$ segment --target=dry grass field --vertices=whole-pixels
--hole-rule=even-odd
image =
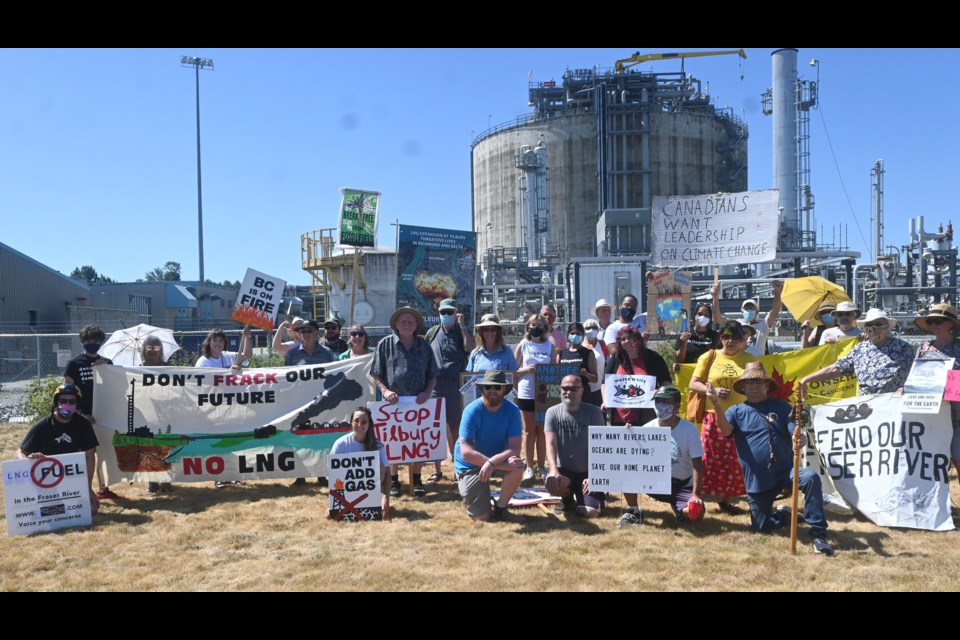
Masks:
[[[454,484],[448,479],[433,488],[425,499],[395,499],[392,520],[381,523],[336,523],[326,520],[327,494],[313,483],[302,489],[288,488],[289,481],[265,481],[217,490],[209,483],[178,485],[176,493],[150,496],[143,485],[114,485],[128,500],[104,503],[92,527],[31,536],[0,538],[0,590],[9,591],[632,591],[806,590],[815,591],[960,591],[960,534],[883,529],[856,515],[831,516],[831,538],[838,552],[833,558],[814,555],[803,525],[797,556],[789,555],[787,536],[757,536],[748,532],[749,515],[727,516],[709,506],[705,522],[678,527],[668,506],[643,499],[645,525],[625,530],[615,528],[624,501],[615,495],[602,519],[591,521],[547,515],[535,507],[512,510],[511,521],[486,525],[470,522],[464,513]],[[0,459],[11,459],[26,430],[24,425],[0,424]]]

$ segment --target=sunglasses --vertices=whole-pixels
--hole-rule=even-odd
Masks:
[[[314,334],[318,332],[316,330],[311,328],[306,328],[308,329],[301,329],[297,331],[297,333],[304,334]]]
[[[734,333],[726,332],[728,333],[722,333],[721,335],[721,339],[738,339],[742,338],[742,335],[738,335]]]
[[[362,337],[366,335],[366,333],[364,332],[352,332],[351,331],[350,336],[355,337]]]
[[[75,406],[77,403],[76,399],[66,399],[62,398],[60,399],[59,399],[57,404],[60,405],[66,405]]]
[[[571,393],[575,391],[580,390],[584,387],[581,386],[561,386],[561,391]]]
[[[336,326],[328,326],[324,327],[325,332],[326,331],[335,331],[339,332],[340,328]]]
[[[926,320],[927,325],[936,325],[943,324],[947,322],[945,319],[939,318],[931,318]]]
[[[885,322],[881,322],[879,323],[870,323],[864,324],[865,328],[887,328],[890,326]]]
[[[500,390],[505,388],[499,385],[478,385],[478,387],[482,390],[480,391]]]
[[[854,312],[835,312],[833,315],[836,317],[850,317],[855,315]]]
[[[457,312],[454,310],[441,310],[439,315],[453,315]]]

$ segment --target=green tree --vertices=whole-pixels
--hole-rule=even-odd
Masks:
[[[76,268],[71,272],[70,277],[79,280],[86,282],[89,284],[107,284],[114,283],[114,280],[104,275],[97,272],[95,268],[89,265],[85,265]]]
[[[157,267],[145,274],[147,282],[168,281],[181,281],[181,263],[174,261],[168,261],[161,267]]]

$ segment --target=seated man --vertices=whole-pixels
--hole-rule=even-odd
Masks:
[[[549,473],[546,479],[546,488],[553,495],[560,495],[562,499],[562,510],[566,512],[576,511],[578,515],[591,518],[600,516],[605,500],[604,492],[588,492],[589,446],[589,426],[605,426],[604,416],[600,408],[582,401],[584,391],[580,376],[568,375],[561,380],[561,403],[548,409],[545,417],[546,457]]]
[[[776,381],[768,377],[761,362],[751,362],[746,365],[743,373],[734,384],[735,391],[746,396],[746,402],[731,406],[724,415],[717,389],[708,383],[708,396],[716,409],[717,425],[726,437],[733,435],[739,459],[741,464],[751,512],[752,529],[759,533],[790,525],[790,508],[780,507],[776,513],[772,512],[773,503],[784,489],[792,486],[794,449],[792,445],[792,433],[796,424],[792,421],[793,409],[787,402],[768,398],[768,394],[777,388]],[[822,487],[819,475],[808,469],[800,469],[799,488],[804,494],[804,519],[811,529],[814,552],[832,555],[833,548],[826,539],[827,523],[824,517]],[[798,447],[802,449],[806,444],[806,438],[801,434]]]
[[[30,429],[19,448],[18,457],[22,459],[81,452],[86,453],[86,466],[90,488],[90,501],[93,514],[98,511],[99,500],[92,488],[93,475],[96,467],[95,452],[99,443],[90,421],[77,411],[78,404],[81,394],[78,388],[72,384],[62,384],[54,392],[52,414],[43,418]]]
[[[469,516],[479,521],[500,520],[505,516],[509,502],[521,482],[526,463],[519,456],[522,434],[522,426],[519,408],[504,397],[511,387],[503,371],[487,370],[478,386],[483,395],[464,409],[454,453],[454,466],[459,479],[459,489]],[[503,477],[498,504],[491,501],[490,481],[494,474]]]
[[[671,455],[671,493],[659,495],[648,494],[651,498],[671,505],[679,523],[689,520],[696,521],[702,520],[705,512],[701,495],[703,468],[702,462],[703,450],[699,431],[693,424],[679,416],[681,397],[680,390],[673,386],[662,386],[654,393],[654,402],[657,418],[643,425],[647,427],[669,427],[671,431],[672,450]]]

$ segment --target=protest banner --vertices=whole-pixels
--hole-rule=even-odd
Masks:
[[[657,334],[661,336],[678,334],[684,331],[689,331],[689,319],[686,312],[690,307],[692,273],[687,271],[666,272],[647,272],[647,330],[652,333],[655,326]]]
[[[672,443],[669,427],[621,427],[589,426],[589,482],[591,491],[661,494],[671,494],[671,465]]]
[[[656,389],[656,377],[644,375],[611,374],[604,377],[604,402],[607,407],[633,409],[654,407],[653,396]]]
[[[97,417],[95,428],[100,444],[98,453],[109,483],[120,481],[190,482],[326,476],[326,455],[337,438],[350,431],[351,411],[375,398],[375,391],[368,376],[372,355],[319,366],[247,369],[240,373],[225,369],[94,367],[94,412]]]
[[[443,398],[431,398],[422,404],[417,404],[413,396],[400,396],[399,403],[393,404],[383,401],[368,403],[377,433],[377,438],[385,445],[388,461],[392,464],[404,464],[445,459],[448,453],[447,444],[446,410]]]
[[[949,405],[943,403],[937,415],[903,413],[900,398],[893,394],[861,396],[813,407],[813,425],[821,463],[842,497],[877,525],[945,531],[954,529],[949,497],[950,447],[953,432]]]
[[[363,521],[382,520],[381,493],[381,471],[380,454],[376,451],[358,453],[330,454],[327,462],[330,506],[328,514],[328,518],[338,521]]]
[[[460,372],[460,391],[462,406],[464,408],[471,402],[483,396],[478,386],[483,377],[485,372]],[[504,397],[516,404],[515,371],[505,371],[507,381],[511,386],[509,393]]]
[[[2,461],[2,466],[5,507],[8,535],[15,536],[92,525],[92,517],[86,453],[79,452],[48,457]]]
[[[651,264],[662,267],[686,267],[768,262],[776,258],[779,224],[779,190],[764,190],[759,191],[682,196],[658,196],[653,199],[651,229]]]
[[[535,369],[534,376],[534,384],[535,420],[538,425],[544,425],[546,410],[559,403],[561,396],[560,384],[563,378],[568,375],[580,375],[580,366],[573,364],[556,365],[548,364],[538,364]]]
[[[397,307],[408,306],[418,310],[424,317],[426,328],[440,323],[439,304],[445,298],[455,298],[459,312],[464,314],[471,329],[473,325],[476,263],[476,232],[439,229],[400,225],[398,235]]]
[[[276,320],[286,281],[249,268],[248,267],[231,316],[232,320],[268,331],[272,331]]]
[[[921,356],[915,359],[905,383],[902,401],[902,410],[906,413],[921,413],[938,414],[943,400],[948,374],[954,366],[954,358],[937,358],[921,352]]]
[[[376,242],[379,204],[381,193],[374,191],[366,191],[347,188],[340,188],[342,196],[338,226],[339,236],[339,244],[356,247],[376,247]]]

